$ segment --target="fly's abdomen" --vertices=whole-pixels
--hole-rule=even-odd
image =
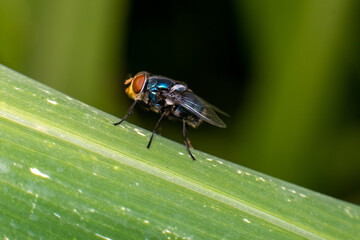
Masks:
[[[174,116],[177,118],[183,119],[184,118],[188,124],[194,127],[196,127],[200,124],[201,120],[200,118],[188,111],[186,109],[179,105],[175,105],[172,111],[173,116]]]

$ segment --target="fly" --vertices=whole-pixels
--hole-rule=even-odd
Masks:
[[[129,85],[126,91],[127,94],[130,98],[135,100],[124,117],[120,122],[114,123],[115,126],[120,124],[129,117],[137,103],[141,103],[147,108],[161,115],[154,128],[147,147],[149,149],[154,135],[162,120],[165,117],[181,120],[183,125],[183,139],[190,157],[194,160],[196,159],[191,152],[189,146],[192,147],[189,139],[187,136],[186,124],[196,128],[204,121],[221,128],[225,128],[226,127],[225,123],[221,120],[215,112],[228,116],[227,114],[216,107],[208,103],[193,93],[191,89],[189,89],[185,83],[173,80],[164,76],[154,75],[147,72],[140,72],[133,77],[125,81],[125,85]]]

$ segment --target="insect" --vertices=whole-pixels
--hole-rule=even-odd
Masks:
[[[208,103],[196,95],[189,89],[185,83],[173,80],[169,78],[162,76],[151,74],[147,72],[139,72],[133,77],[125,81],[125,85],[129,85],[125,91],[130,98],[135,100],[124,117],[120,122],[114,123],[115,126],[120,124],[130,116],[136,104],[140,103],[149,109],[162,115],[157,122],[150,138],[147,148],[149,149],[153,138],[156,131],[164,117],[181,120],[183,125],[183,139],[190,157],[194,160],[196,159],[191,152],[189,146],[192,147],[189,139],[187,136],[186,124],[196,128],[204,121],[221,128],[225,128],[226,127],[225,123],[221,120],[215,112],[228,116],[227,114],[216,107]]]

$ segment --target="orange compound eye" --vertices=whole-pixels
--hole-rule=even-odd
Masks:
[[[133,80],[133,85],[132,87],[135,94],[141,93],[139,92],[142,90],[145,80],[145,75],[143,74],[138,76]]]

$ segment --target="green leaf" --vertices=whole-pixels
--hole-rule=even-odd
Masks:
[[[326,196],[251,170],[216,157],[194,150],[197,161],[191,161],[184,146],[156,135],[149,151],[146,146],[151,133],[127,122],[116,127],[112,125],[119,119],[67,96],[0,65],[0,205],[0,234],[3,239],[88,239],[92,238],[107,239],[293,239],[358,239],[360,230],[360,207]]]

